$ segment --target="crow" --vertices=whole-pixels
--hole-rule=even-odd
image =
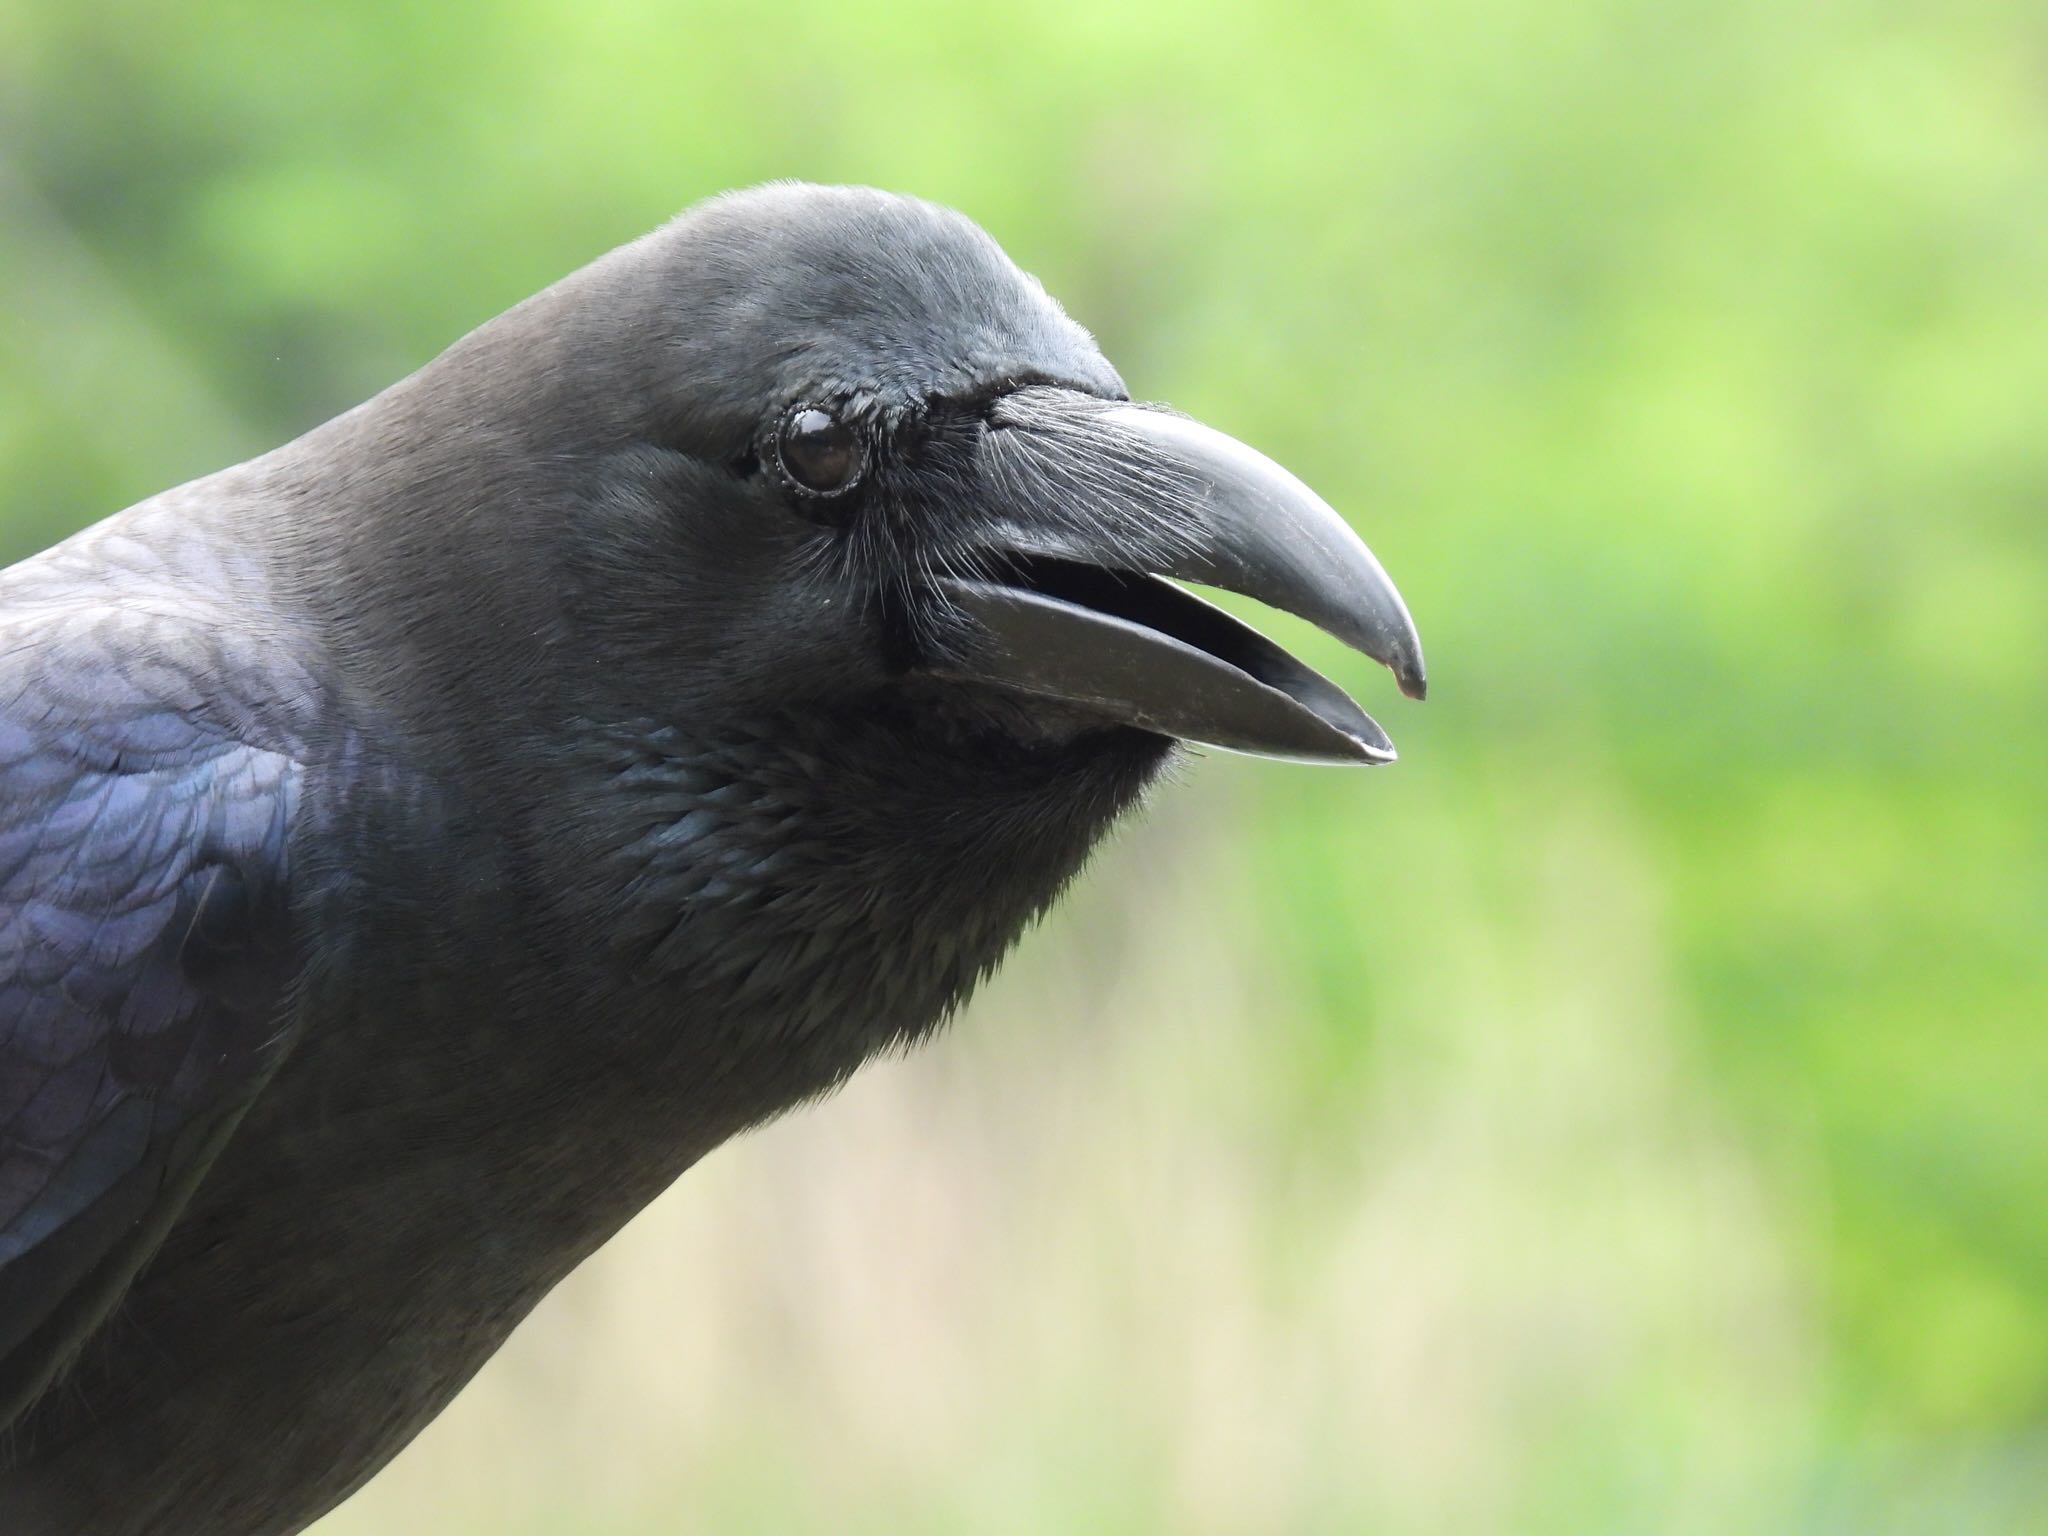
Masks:
[[[1391,761],[1388,736],[1336,685],[1177,581],[1228,589],[1309,620],[1389,667],[1406,694],[1424,694],[1422,650],[1402,599],[1366,546],[1322,499],[1261,453],[1167,408],[1136,404],[1088,334],[964,215],[899,194],[783,183],[714,198],[492,319],[402,382],[279,449],[141,503],[0,574],[0,1530],[11,1534],[294,1533],[355,1491],[441,1410],[551,1288],[708,1149],[926,1035],[955,1010],[1186,742],[1334,764]]]

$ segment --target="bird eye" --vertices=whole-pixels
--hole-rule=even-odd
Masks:
[[[799,488],[818,495],[833,495],[847,490],[859,479],[865,464],[861,446],[856,434],[828,411],[812,406],[799,406],[790,411],[782,422],[776,438],[776,453],[785,476]]]

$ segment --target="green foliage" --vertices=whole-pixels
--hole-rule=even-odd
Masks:
[[[1289,5],[810,3],[676,7],[639,0],[298,7],[13,1],[0,33],[0,557],[14,558],[130,500],[283,439],[382,386],[508,303],[709,191],[772,177],[873,181],[970,211],[1097,332],[1130,381],[1266,448],[1350,512],[1406,590],[1430,648],[1433,700],[1414,710],[1329,644],[1302,642],[1383,715],[1405,759],[1370,777],[1208,761],[1184,807],[1107,858],[1082,908],[1031,953],[903,1102],[920,1114],[986,1072],[1111,1161],[1196,1143],[1236,1189],[1252,1355],[1300,1346],[1300,1371],[1244,1411],[1299,1442],[1264,1483],[1222,1449],[1243,1498],[1186,1499],[1193,1432],[1161,1403],[1233,1386],[1185,1381],[1090,1310],[1103,1275],[1208,1263],[1170,1220],[1127,1255],[1113,1233],[1169,1196],[1149,1174],[1079,1193],[1067,1236],[1104,1256],[1047,1337],[1098,1339],[1103,1355],[1020,1376],[1039,1400],[979,1404],[944,1465],[885,1471],[751,1400],[712,1438],[731,1458],[685,1482],[709,1529],[1427,1530],[2048,1530],[2048,1231],[2048,110],[2039,15],[1987,2],[1799,5],[1507,0]],[[1096,1125],[1071,1103],[1095,1093],[1159,1134]],[[789,1480],[824,1459],[840,1467],[829,1508]],[[1193,1283],[1180,1326],[1199,1337],[1214,1297]],[[1196,944],[1212,990],[1173,990]],[[1051,1002],[1094,1025],[1044,1031]]]

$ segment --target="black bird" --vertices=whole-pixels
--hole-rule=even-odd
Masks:
[[[964,216],[873,190],[780,185],[714,199],[511,309],[377,397],[274,452],[144,502],[0,574],[0,1426],[0,1532],[293,1533],[357,1489],[447,1403],[545,1293],[699,1156],[742,1128],[833,1087],[876,1051],[923,1037],[963,1000],[1172,756],[1177,739],[1333,763],[1390,761],[1388,738],[1334,684],[1162,576],[1226,587],[1307,618],[1384,663],[1420,698],[1424,662],[1404,604],[1372,555],[1328,506],[1264,456],[1180,415],[1134,403],[1089,336]]]

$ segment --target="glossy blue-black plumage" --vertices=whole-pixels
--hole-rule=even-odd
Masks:
[[[221,574],[198,542],[186,551],[199,580],[181,593],[177,567],[134,538],[101,531],[0,576],[0,1424],[12,1419],[78,1349],[146,1260],[252,1095],[281,1056],[279,999],[288,975],[284,906],[286,846],[300,776],[277,694],[287,665],[239,696],[249,656],[236,656],[232,617],[202,595]]]
[[[972,564],[986,535],[953,444],[997,393],[1034,382],[1113,399],[1123,387],[1081,330],[960,215],[875,192],[781,186],[711,203],[507,312],[389,391],[270,454],[136,507],[0,577],[0,1245],[0,1531],[283,1535],[345,1498],[439,1411],[546,1291],[695,1159],[727,1137],[837,1083],[875,1051],[933,1029],[1056,894],[1168,754],[1163,740],[918,677],[905,663],[944,630],[934,572]],[[868,443],[871,474],[831,523],[806,515],[760,451],[794,400],[828,400]]]

